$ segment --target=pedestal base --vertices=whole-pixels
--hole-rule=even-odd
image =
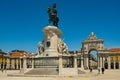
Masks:
[[[53,49],[49,49],[45,50],[45,52],[43,54],[44,57],[58,57],[59,53]]]

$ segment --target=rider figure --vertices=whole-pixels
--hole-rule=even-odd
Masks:
[[[49,24],[51,20],[53,23],[53,25],[57,26],[58,20],[56,7],[56,6],[55,2],[52,7],[52,9],[49,5],[48,7],[49,19],[50,17],[49,22]]]
[[[53,6],[51,15],[57,16],[56,4],[54,2]]]

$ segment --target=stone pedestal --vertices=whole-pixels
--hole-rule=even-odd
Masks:
[[[59,55],[59,75],[61,75],[62,67],[62,55]]]
[[[21,68],[20,72],[23,73],[25,73],[27,69],[27,63],[25,55],[23,58],[23,68]]]
[[[43,56],[51,56],[49,57],[53,56],[51,57],[55,56],[58,56],[59,55],[58,50],[58,40],[60,37],[62,33],[57,27],[53,26],[48,26],[43,29],[44,35],[44,46],[45,52],[44,50]]]
[[[59,75],[62,76],[77,76],[78,74],[77,61],[77,56],[75,54],[74,59],[74,67],[72,68],[63,68],[62,64],[63,66],[62,61],[62,55],[60,53],[59,58]]]
[[[59,55],[59,68],[62,68],[62,55]]]

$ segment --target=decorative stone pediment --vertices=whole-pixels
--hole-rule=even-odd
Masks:
[[[91,32],[91,33],[88,38],[88,40],[96,40],[97,38],[95,34],[93,33],[95,32]]]
[[[96,51],[100,50],[104,50],[104,43],[103,45],[104,40],[102,39],[97,38],[95,34],[93,33],[95,32],[91,32],[91,33],[88,38],[88,40],[83,40],[82,44],[83,48],[82,47],[83,51],[85,51],[89,52],[91,50],[98,50]]]

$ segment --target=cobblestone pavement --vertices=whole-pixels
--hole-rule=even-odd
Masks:
[[[91,73],[88,71],[86,71],[86,74],[79,74],[79,76],[77,77],[71,77],[73,76],[65,77],[56,76],[52,77],[54,76],[48,77],[10,77],[6,75],[9,74],[16,74],[20,72],[17,70],[12,70],[10,71],[4,71],[3,74],[0,70],[0,80],[120,80],[120,70],[106,70],[104,74],[98,74],[97,70],[93,70],[93,72]]]

